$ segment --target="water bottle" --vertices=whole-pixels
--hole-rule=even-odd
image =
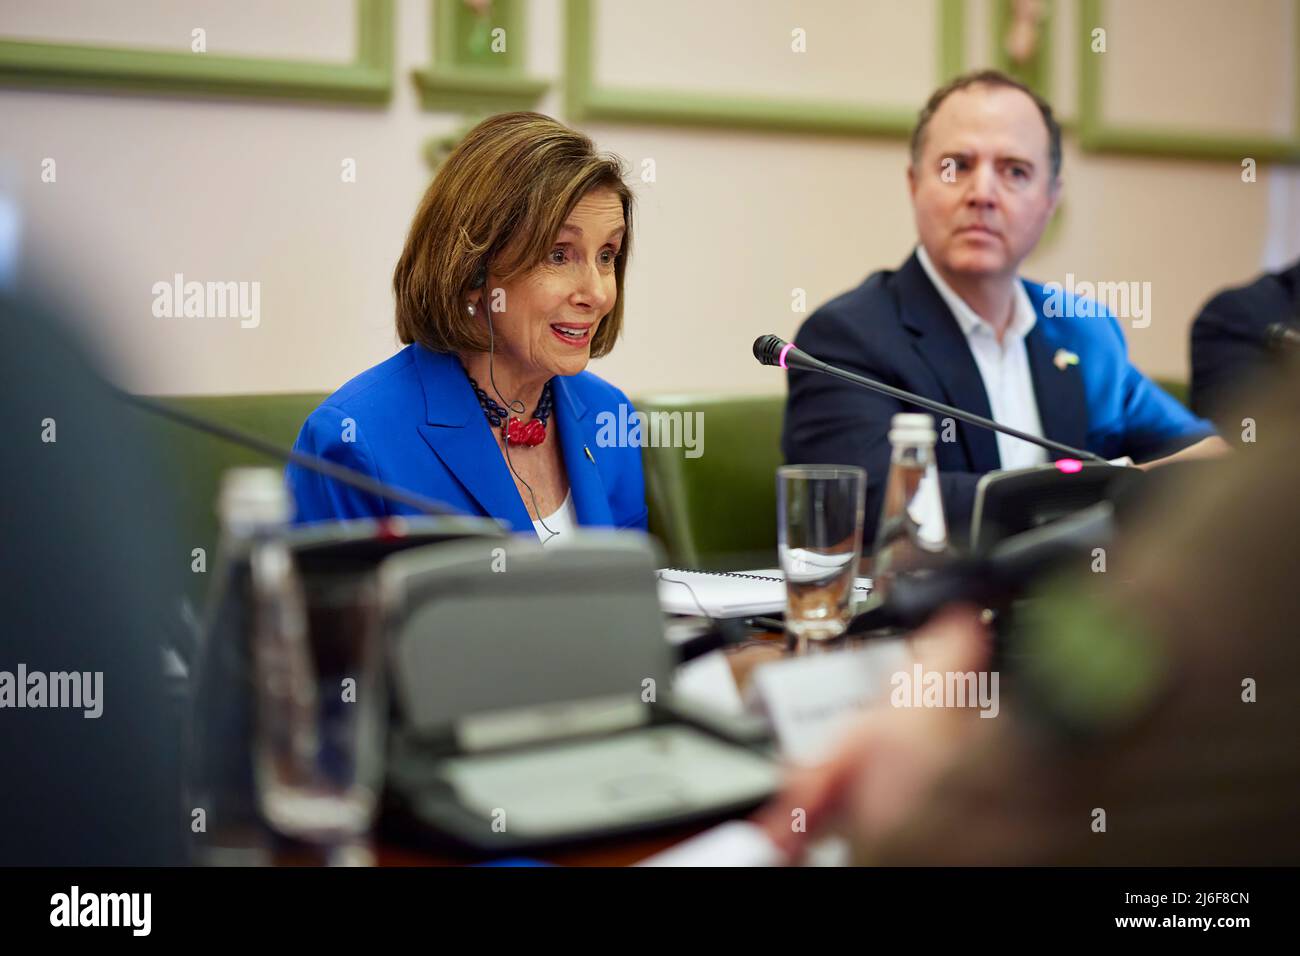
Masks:
[[[951,556],[934,452],[936,436],[932,415],[917,413],[899,413],[892,418],[890,431],[891,459],[881,516],[877,531],[873,569],[874,589],[881,598],[886,597],[898,576],[930,573],[950,561]]]
[[[199,650],[192,729],[195,755],[191,785],[194,808],[204,810],[209,847],[253,848],[264,842],[265,795],[279,777],[289,776],[316,748],[315,685],[308,636],[308,621],[303,589],[284,538],[293,510],[281,471],[268,468],[234,468],[224,474],[217,505],[220,526],[219,565]]]

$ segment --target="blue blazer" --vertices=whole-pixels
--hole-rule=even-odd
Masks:
[[[1144,461],[1214,433],[1212,427],[1154,384],[1130,363],[1119,322],[1090,300],[1056,301],[1047,309],[1048,294],[1039,283],[1023,283],[1039,317],[1025,341],[1043,432],[1048,438],[1110,458],[1125,456]],[[856,288],[823,305],[802,325],[795,340],[799,348],[829,363],[985,417],[991,417],[989,401],[977,365],[958,323],[913,253],[898,271],[877,271]],[[785,457],[791,463],[847,463],[866,467],[868,478],[864,541],[871,548],[881,508],[891,452],[887,436],[892,415],[902,411],[926,411],[820,374],[791,369],[782,443]],[[982,474],[1002,467],[994,432],[958,421],[955,441],[936,443],[941,492],[951,531],[959,541],[968,533],[976,486]],[[1053,359],[1061,348],[1077,356],[1079,362],[1058,367]]]
[[[517,532],[534,533],[534,527],[482,409],[457,358],[413,344],[349,381],[310,414],[297,439],[294,449],[337,462],[404,489],[422,494],[464,513],[501,519]],[[599,447],[596,440],[598,413],[609,410],[616,418],[620,402],[632,407],[622,392],[586,370],[578,375],[553,379],[554,417],[578,521],[583,526],[646,529],[647,515],[639,447]],[[296,503],[298,523],[416,513],[414,509],[358,490],[311,471],[290,465],[285,474]]]

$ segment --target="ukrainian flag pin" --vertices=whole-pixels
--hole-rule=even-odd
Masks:
[[[1059,370],[1065,371],[1068,366],[1074,366],[1079,364],[1079,356],[1076,354],[1063,348],[1057,350],[1052,361]]]
[[[588,447],[584,444],[583,449],[586,456],[592,463],[594,466],[595,462],[594,458]]]

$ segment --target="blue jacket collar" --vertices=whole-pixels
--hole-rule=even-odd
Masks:
[[[613,517],[609,504],[609,497],[600,468],[602,450],[597,443],[594,417],[588,417],[589,408],[580,395],[580,377],[557,377],[552,381],[555,397],[555,418],[565,466],[579,523],[583,525],[608,526],[613,525]]]
[[[425,397],[425,420],[430,425],[459,427],[469,423],[472,413],[482,417],[482,412],[459,360],[454,354],[434,352],[417,343],[412,347],[414,360]]]
[[[1078,364],[1056,364],[1056,353],[1062,344],[1050,322],[1044,320],[1044,294],[1041,286],[1025,282],[1029,298],[1040,318],[1025,340],[1040,419],[1045,437],[1079,448],[1086,447],[1088,427],[1088,411],[1082,371]],[[1048,455],[1052,460],[1063,456],[1049,450]]]
[[[532,533],[533,524],[491,429],[474,394],[463,368],[455,355],[433,352],[418,344],[413,346],[414,360],[425,398],[425,424],[418,427],[422,437],[486,514],[507,521],[516,531]],[[613,521],[599,468],[595,433],[588,418],[588,406],[578,393],[577,378],[556,377],[553,381],[555,403],[553,416],[579,523],[586,525],[608,525]]]
[[[482,415],[482,411],[468,383],[468,378],[458,358],[453,354],[434,352],[417,343],[413,348],[415,363],[425,395],[426,420],[430,425],[463,426],[473,417]],[[569,415],[576,420],[585,418],[588,412],[587,405],[572,386],[571,381],[563,377],[555,377],[553,386],[557,406],[567,403]]]

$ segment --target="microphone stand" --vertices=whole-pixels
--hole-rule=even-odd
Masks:
[[[277,459],[314,471],[370,494],[406,505],[428,515],[436,516],[459,515],[455,510],[430,498],[383,483],[366,474],[328,460],[293,450],[285,450],[275,443],[220,423],[215,422],[143,396],[132,394],[111,383],[106,383],[119,399],[159,417],[166,418],[192,429],[206,433]]]
[[[819,372],[961,421],[1005,434],[1073,458],[1108,464],[1107,460],[1094,453],[1045,438],[1032,435],[981,416],[874,380],[827,364],[773,335],[760,337],[754,344],[754,356],[763,364],[788,368],[793,367]]]

